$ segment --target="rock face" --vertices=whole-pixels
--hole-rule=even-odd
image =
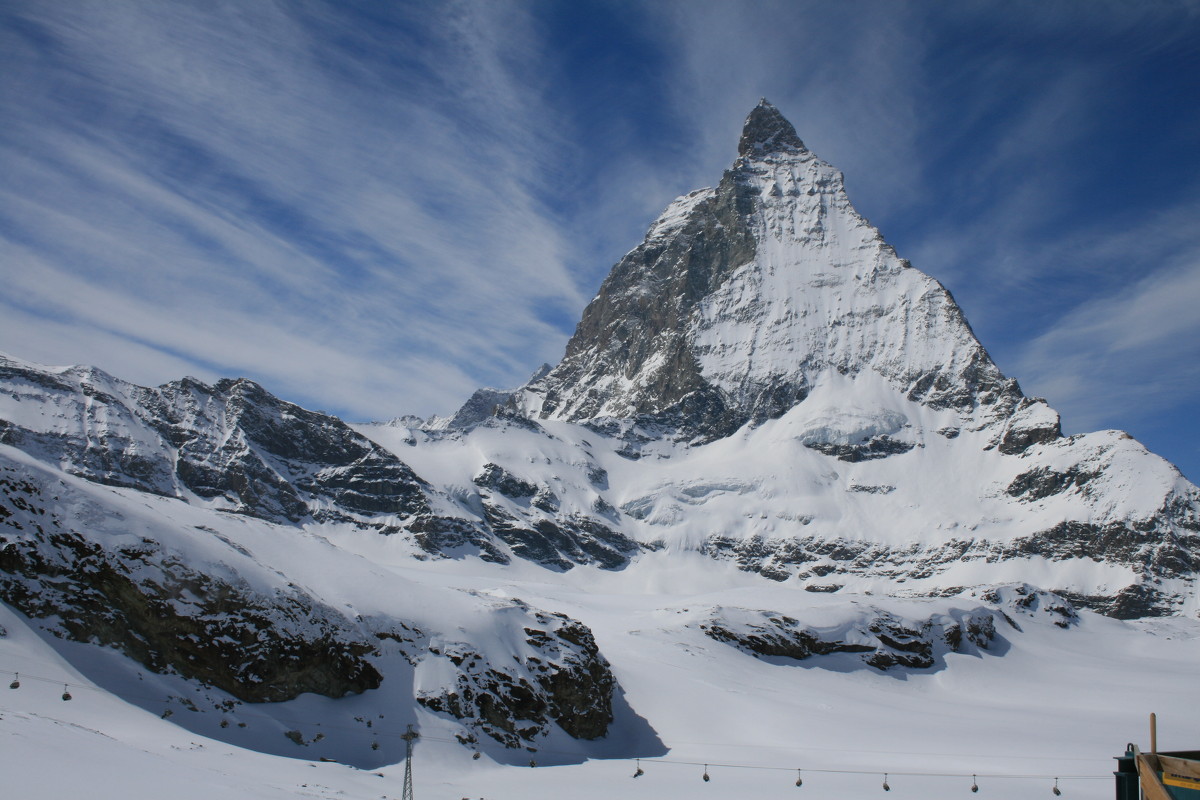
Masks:
[[[615,683],[605,658],[600,654],[591,631],[586,626],[561,614],[534,613],[534,624],[524,628],[525,640],[513,664],[492,664],[469,643],[456,642],[429,650],[432,655],[452,661],[458,675],[453,685],[421,692],[416,699],[423,707],[467,722],[469,730],[478,731],[511,748],[527,746],[544,733],[552,722],[575,739],[590,740],[605,736],[613,719],[612,700]]]
[[[0,356],[0,384],[5,388],[5,414],[0,423],[0,443],[12,445],[78,476],[101,483],[175,497],[193,496],[223,509],[274,521],[335,520],[385,514],[406,519],[431,514],[423,483],[403,462],[334,418],[281,401],[250,380],[223,380],[211,387],[189,378],[152,388],[134,386],[92,368],[70,368],[53,372]]]
[[[820,656],[849,655],[860,665],[885,672],[891,669],[928,670],[945,668],[945,655],[952,652],[979,655],[984,652],[1002,654],[1009,644],[999,630],[1021,632],[1020,619],[1049,623],[1065,630],[1078,622],[1078,615],[1066,599],[1024,584],[982,589],[975,604],[964,605],[961,601],[946,603],[931,615],[920,620],[873,606],[840,613],[840,617],[810,624],[778,612],[723,608],[713,609],[699,627],[708,637],[731,645],[756,657],[804,661]]]
[[[199,570],[182,552],[170,550],[152,538],[138,537],[112,548],[76,529],[90,517],[105,516],[105,510],[76,504],[77,518],[65,518],[54,506],[70,490],[64,485],[42,487],[26,473],[0,464],[0,598],[30,617],[50,620],[51,631],[74,640],[115,647],[157,673],[170,671],[224,690],[237,699],[253,702],[289,700],[307,691],[335,698],[379,687],[382,675],[363,657],[376,651],[371,639],[333,610],[294,586],[285,595],[255,591],[235,573],[212,566]]]

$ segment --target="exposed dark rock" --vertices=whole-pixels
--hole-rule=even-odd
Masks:
[[[1062,437],[1061,424],[1057,413],[1028,420],[1024,418],[1024,414],[1040,405],[1044,407],[1044,401],[1036,398],[1022,398],[1010,418],[999,445],[1000,452],[1007,454],[1020,454],[1036,444],[1048,443]]]
[[[751,112],[745,123],[738,147],[739,156],[759,156],[766,153],[782,150],[804,150],[805,146],[798,136],[794,128],[773,105],[764,98]]]
[[[533,507],[551,514],[558,512],[561,505],[560,499],[547,487],[540,487],[531,502]]]
[[[792,617],[770,612],[751,612],[739,610],[734,617],[750,617],[731,621],[724,610],[718,609],[700,628],[709,638],[727,643],[757,657],[779,657],[798,661],[839,653],[858,654],[864,665],[883,671],[895,667],[926,669],[944,667],[944,652],[963,652],[968,644],[986,651],[996,638],[992,610],[955,611],[948,615],[937,615],[913,628],[887,611],[875,609],[857,623],[829,628],[808,628]]]
[[[1009,495],[1027,501],[1035,501],[1073,489],[1082,489],[1101,473],[1083,470],[1079,465],[1074,465],[1064,472],[1056,472],[1047,467],[1039,467],[1018,475],[1010,484],[1006,490]]]
[[[453,415],[447,423],[447,427],[453,429],[468,429],[500,413],[513,397],[513,392],[487,388],[482,388],[475,391],[462,407]]]
[[[865,442],[852,444],[806,443],[809,448],[830,456],[834,456],[843,461],[852,463],[878,459],[907,452],[914,448],[914,444],[897,440],[885,435],[879,435],[871,438]]]
[[[716,622],[701,624],[700,629],[713,640],[729,643],[746,652],[760,656],[776,656],[802,661],[814,655],[827,655],[833,653],[858,653],[873,652],[873,648],[869,645],[823,640],[813,633],[803,630],[786,630],[791,626],[797,624],[796,620],[783,616],[775,625],[763,628],[753,628],[748,631],[736,631]]]
[[[510,548],[515,556],[565,572],[575,565],[561,553],[560,548],[572,549],[573,541],[553,524],[544,525],[542,530],[535,529],[497,505],[485,502],[483,507],[486,521],[493,533]]]
[[[561,363],[530,389],[543,393],[543,416],[556,412],[570,393],[570,419],[593,420],[609,397],[600,387],[612,374],[636,375],[651,358],[664,362],[647,385],[620,410],[620,415],[648,424],[718,438],[733,432],[756,413],[762,417],[777,416],[791,406],[779,400],[762,400],[760,412],[752,412],[755,402],[741,408],[724,392],[704,381],[686,338],[689,313],[731,272],[754,257],[757,246],[747,220],[754,203],[751,187],[728,172],[717,191],[699,203],[678,233],[666,239],[648,239],[616,265],[593,302],[586,309]],[[784,390],[792,403],[802,392]]]
[[[511,498],[524,498],[534,496],[538,491],[538,487],[534,484],[518,478],[494,463],[489,463],[484,465],[481,472],[473,478],[473,482],[478,486],[492,490]]]
[[[71,639],[115,647],[153,671],[169,671],[215,686],[245,701],[280,701],[308,692],[337,697],[378,687],[382,677],[364,657],[376,648],[337,614],[298,590],[264,598],[236,581],[197,571],[150,539],[110,552],[69,527],[54,514],[45,513],[41,488],[8,472],[0,480],[9,512],[0,524],[0,580],[0,598],[31,618],[43,620],[50,630]]]
[[[510,563],[511,559],[498,547],[481,521],[430,515],[419,517],[408,524],[407,529],[413,536],[415,541],[424,551],[432,556],[445,557],[476,556],[485,561],[502,564]]]
[[[497,537],[510,547],[514,555],[564,572],[579,564],[596,564],[606,569],[618,569],[625,566],[631,557],[641,549],[638,543],[622,534],[588,517],[574,514],[548,519],[521,520],[495,504],[484,502],[484,513],[488,524]]]
[[[1075,605],[1118,619],[1135,619],[1167,616],[1177,613],[1178,599],[1164,593],[1152,585],[1142,584],[1132,584],[1122,589],[1112,596],[1100,595],[1086,595],[1062,591],[1058,592]]]
[[[1200,569],[1200,535],[1174,533],[1158,519],[1140,523],[1111,523],[1103,525],[1073,521],[1065,521],[1047,530],[1015,540],[1000,549],[1000,557],[1038,555],[1054,560],[1073,558],[1103,559],[1109,562],[1129,564],[1148,576],[1163,577],[1194,573]]]
[[[602,467],[596,464],[592,464],[588,466],[587,475],[589,482],[598,490],[603,491],[609,489],[608,472]]]
[[[848,491],[859,493],[876,494],[889,494],[895,491],[896,487],[892,485],[873,485],[855,484],[848,487]]]
[[[77,421],[78,433],[51,433],[24,429],[10,422],[0,423],[0,442],[13,445],[72,474],[104,484],[132,488],[161,495],[180,496],[190,492],[204,498],[227,498],[233,511],[274,521],[297,522],[312,515],[328,520],[380,514],[415,516],[429,513],[425,483],[395,456],[372,443],[335,418],[281,401],[250,380],[223,380],[211,387],[188,377],[153,389],[123,383],[97,370],[75,369],[56,376],[0,358],[0,380],[26,401],[57,406],[53,415]]]
[[[1135,582],[1107,597],[1070,596],[1081,606],[1121,619],[1176,613],[1182,597],[1162,590],[1157,581],[1162,578],[1193,574],[1200,569],[1200,535],[1174,533],[1161,520],[1138,527],[1117,523],[1103,526],[1066,521],[1048,530],[1002,543],[971,539],[952,539],[938,545],[893,547],[870,541],[820,538],[814,536],[777,539],[711,536],[702,551],[716,558],[730,558],[742,569],[776,580],[821,578],[831,574],[859,575],[897,579],[928,578],[964,561],[999,561],[1036,555],[1057,561],[1073,558],[1088,558],[1133,567],[1139,575]]]
[[[490,664],[467,644],[454,644],[435,654],[450,659],[459,674],[453,686],[418,696],[418,702],[432,711],[449,714],[511,749],[526,746],[547,733],[548,725],[553,722],[573,738],[589,740],[605,736],[613,719],[612,700],[616,684],[608,664],[596,646],[592,632],[584,624],[560,614],[539,613],[535,615],[539,628],[526,627],[526,643],[537,652],[538,656],[515,657],[512,665]]]
[[[998,606],[1007,611],[1031,617],[1047,617],[1057,626],[1065,629],[1077,624],[1079,620],[1078,613],[1063,593],[1048,592],[1026,584],[1019,584],[1010,586],[994,587],[981,592],[977,595],[986,602]]]

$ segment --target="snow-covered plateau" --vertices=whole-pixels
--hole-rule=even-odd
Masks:
[[[612,272],[584,314],[562,360],[513,390],[483,389],[447,418],[354,424],[286,402],[248,379],[136,386],[91,367],[50,367],[0,355],[0,758],[5,798],[114,797],[399,798],[410,765],[416,797],[528,798],[867,797],[885,790],[911,798],[1044,796],[1111,797],[1113,762],[1129,741],[1145,743],[1147,714],[1158,711],[1164,749],[1199,748],[1200,488],[1119,430],[1063,437],[1056,412],[997,369],[946,289],[901,259],[848,202],[840,173],[810,152],[776,109],[764,101],[748,117],[735,162],[717,185],[676,200]],[[418,733],[411,764],[403,735]]]

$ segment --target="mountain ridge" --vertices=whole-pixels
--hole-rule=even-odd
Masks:
[[[711,440],[728,435],[743,425],[779,416],[805,398],[817,373],[830,368],[845,374],[869,368],[889,378],[913,400],[975,413],[974,423],[1008,422],[999,444],[1012,451],[1062,435],[1057,415],[1040,400],[1023,396],[1016,381],[999,372],[948,291],[933,279],[911,268],[849,204],[841,173],[809,152],[782,114],[764,99],[748,116],[739,145],[739,156],[715,189],[700,190],[675,200],[651,227],[642,243],[618,262],[585,312],[560,364],[518,391],[517,407],[530,416],[578,421],[602,418],[640,418],[650,425],[678,430],[680,438]]]

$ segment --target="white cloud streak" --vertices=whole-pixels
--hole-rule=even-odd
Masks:
[[[637,22],[636,38],[660,59],[645,87],[611,87],[612,96],[636,98],[657,129],[621,105],[604,110],[604,129],[582,144],[577,111],[593,99],[575,94],[537,2],[481,2],[355,4],[82,0],[0,7],[0,158],[9,174],[0,192],[0,349],[51,363],[89,362],[141,383],[247,374],[285,397],[359,418],[448,412],[478,384],[516,385],[540,362],[557,360],[575,319],[609,267],[674,196],[716,182],[732,160],[741,120],[761,95],[775,102],[816,152],[846,172],[851,198],[917,266],[951,286],[986,344],[1031,392],[1046,395],[1076,428],[1176,404],[1200,383],[1183,299],[1195,298],[1195,190],[1173,208],[1132,204],[1123,225],[1082,221],[1061,201],[1074,176],[1062,158],[1097,134],[1097,110],[1123,66],[1187,36],[1186,8],[1117,3],[1085,15],[1067,6],[966,1],[945,7],[889,2],[668,2],[611,6],[612,15]],[[1058,63],[1046,41],[1085,42],[1104,57]],[[1031,44],[1029,51],[996,44],[1008,40]]]
[[[732,161],[741,121],[762,95],[768,97],[795,125],[802,139],[825,159],[847,170],[864,194],[897,191],[915,185],[918,160],[913,157],[919,64],[922,52],[918,38],[921,21],[906,3],[861,4],[766,2],[743,4],[700,1],[662,4],[662,18],[669,40],[677,50],[674,102],[700,139],[696,163],[707,175],[718,174]]]
[[[1019,363],[1024,384],[1031,391],[1051,397],[1065,410],[1064,426],[1073,431],[1120,426],[1134,420],[1146,420],[1169,411],[1178,411],[1181,405],[1194,406],[1196,386],[1200,385],[1200,278],[1200,247],[1176,262],[1120,291],[1083,302],[1026,346]]]
[[[50,47],[13,47],[21,83],[7,82],[3,95],[17,122],[0,140],[3,156],[19,167],[0,208],[0,256],[13,290],[3,301],[28,322],[32,308],[61,335],[103,330],[107,354],[70,341],[37,349],[52,361],[78,361],[72,350],[89,350],[101,367],[142,365],[125,375],[148,383],[177,377],[160,370],[185,365],[245,371],[279,391],[297,390],[359,417],[448,410],[479,382],[516,383],[539,362],[558,358],[566,333],[545,320],[546,309],[580,309],[586,298],[563,263],[567,245],[539,200],[540,160],[565,147],[537,93],[537,51],[521,9],[457,4],[429,17],[421,42],[401,55],[412,62],[394,69],[387,50],[405,41],[374,41],[379,52],[335,53],[328,27],[345,26],[344,35],[382,36],[378,27],[360,28],[330,7],[227,4],[213,10],[176,3],[106,3],[40,7],[25,20]],[[0,345],[20,352],[21,333],[9,326]]]

